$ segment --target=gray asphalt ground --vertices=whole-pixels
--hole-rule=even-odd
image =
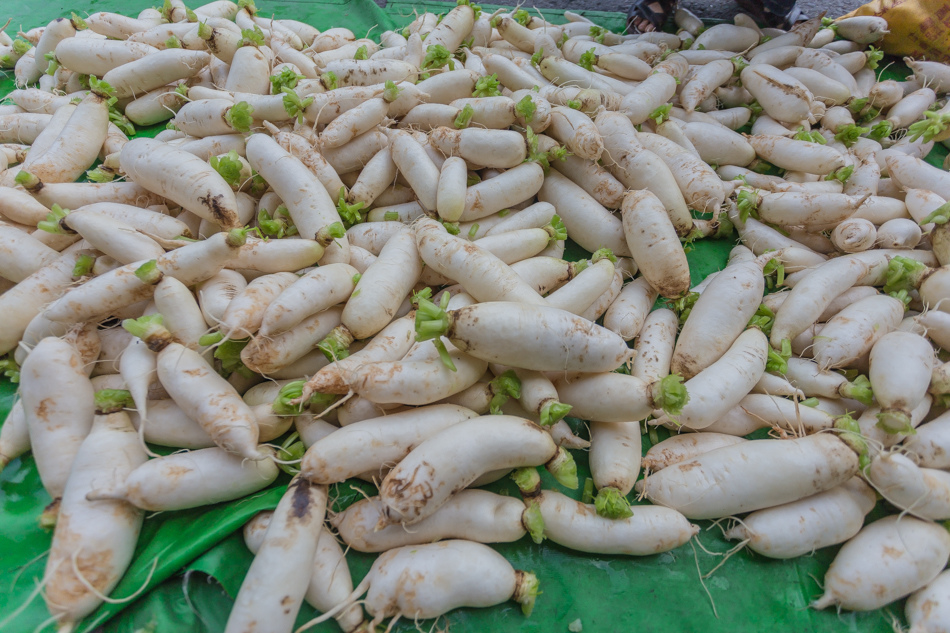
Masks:
[[[582,9],[591,10],[628,12],[630,2],[623,0],[526,0],[523,4],[540,8],[560,8],[576,10]],[[798,0],[798,5],[806,16],[813,17],[825,10],[827,17],[837,17],[853,10],[865,3],[860,0]],[[686,0],[683,5],[702,18],[731,19],[739,9],[732,0],[716,0],[708,1]],[[378,5],[385,6],[385,0],[377,0]],[[493,0],[497,3],[501,0]]]

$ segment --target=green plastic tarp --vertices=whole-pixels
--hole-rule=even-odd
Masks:
[[[869,614],[810,610],[807,604],[821,593],[820,581],[838,548],[830,548],[790,561],[769,560],[745,550],[730,552],[736,544],[723,539],[720,527],[706,521],[694,542],[671,552],[647,557],[595,556],[574,552],[547,541],[539,546],[528,540],[493,546],[517,568],[534,571],[540,579],[542,592],[533,614],[525,619],[515,602],[486,609],[459,609],[434,622],[400,621],[394,631],[430,630],[434,626],[457,633],[559,632],[580,626],[587,632],[677,633],[702,630],[707,633],[759,632],[891,632],[893,622],[902,618],[902,602]],[[284,475],[270,489],[235,502],[187,511],[163,513],[147,517],[132,566],[112,594],[115,604],[106,604],[76,627],[78,631],[185,633],[211,633],[224,630],[231,604],[252,559],[241,538],[240,527],[258,511],[275,507],[288,480]],[[0,475],[0,632],[55,631],[39,592],[45,561],[52,534],[38,527],[39,516],[50,499],[42,488],[32,457],[28,455],[13,461]],[[323,29],[343,25],[361,37],[404,25],[413,19],[414,11],[448,12],[452,5],[436,2],[392,2],[383,10],[370,0],[264,1],[260,3],[261,13],[305,21]],[[151,0],[91,0],[83,3],[52,0],[41,3],[4,3],[2,17],[12,17],[12,26],[27,30],[74,11],[81,15],[103,10],[133,15],[152,4]],[[688,256],[693,284],[723,267],[734,240],[696,242]],[[373,490],[367,483],[348,482],[331,487],[332,508],[339,510]],[[365,575],[375,557],[351,551],[346,555],[355,583]],[[626,18],[620,13],[581,11],[598,23],[619,32]],[[5,418],[14,398],[15,384],[0,382],[0,418]],[[581,483],[590,475],[585,452],[574,450]],[[517,495],[514,484],[505,480],[487,487],[497,493]],[[542,471],[543,484],[579,499],[582,491],[567,491]],[[316,614],[306,603],[297,621],[301,624]],[[318,632],[339,630],[332,620],[311,629]],[[0,95],[13,89],[12,77],[0,81]],[[939,165],[947,152],[941,146],[929,159]],[[581,436],[587,433],[581,420],[568,419]],[[579,260],[585,253],[573,245],[566,256]],[[550,21],[564,22],[555,11],[541,11]],[[869,520],[895,511],[879,506]],[[907,70],[891,67],[889,77],[900,77]],[[153,137],[162,126],[140,132]],[[644,453],[651,444],[649,435],[644,436]]]

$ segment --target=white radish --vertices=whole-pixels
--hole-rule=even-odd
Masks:
[[[823,369],[840,367],[861,357],[870,350],[879,339],[898,326],[903,316],[904,307],[902,302],[887,295],[875,295],[860,300],[847,307],[826,323],[821,335],[815,338],[813,351],[815,360]]]
[[[888,502],[911,515],[928,520],[944,520],[950,517],[950,474],[938,469],[920,468],[909,458],[899,453],[890,453],[876,456],[871,462],[866,474],[868,480]]]
[[[844,542],[857,534],[862,528],[865,516],[873,509],[876,499],[872,490],[860,478],[853,478],[842,485],[801,500],[755,512],[744,518],[726,532],[726,538],[746,542],[753,551],[769,558],[788,559],[809,554],[815,550]]]
[[[854,611],[866,611],[880,608],[925,586],[937,577],[950,557],[950,535],[943,526],[907,516],[892,515],[871,523],[863,529],[839,551],[825,576],[825,593],[810,605],[818,610],[835,605]]]
[[[858,472],[858,456],[842,441],[830,434],[820,434],[793,440],[759,440],[720,448],[654,473],[636,486],[653,503],[677,509],[689,518],[717,518],[791,502],[828,490],[849,480]]]

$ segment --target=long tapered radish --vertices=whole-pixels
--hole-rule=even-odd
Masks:
[[[922,588],[938,576],[950,556],[950,535],[942,525],[906,516],[892,515],[869,524],[840,550],[825,576],[825,590],[823,595],[810,605],[818,610],[835,605],[854,611],[864,611],[876,609]]]
[[[814,359],[822,368],[839,367],[862,356],[872,349],[875,343],[899,324],[903,314],[903,305],[901,301],[885,295],[875,295],[860,300],[843,310],[826,324],[820,336],[815,338],[814,347]]]
[[[758,260],[730,265],[714,278],[697,300],[678,337],[671,364],[671,372],[680,374],[687,380],[716,360],[735,340],[755,313],[760,303],[764,288],[762,268],[766,262]]]
[[[106,403],[108,391],[99,394],[95,419],[90,433],[79,449],[65,490],[44,576],[46,588],[44,596],[51,613],[65,626],[69,626],[93,612],[102,602],[100,595],[108,595],[120,580],[132,560],[144,514],[123,500],[86,500],[86,494],[105,481],[121,481],[147,459],[128,417],[121,409],[122,403]]]
[[[716,449],[745,442],[745,438],[710,432],[702,433],[688,433],[672,435],[667,439],[653,445],[643,457],[642,462],[645,476],[667,467],[693,458]]]
[[[341,302],[351,295],[355,287],[354,278],[358,271],[347,264],[338,263],[319,267],[309,272],[279,294],[276,299],[269,304],[262,317],[260,334],[265,335],[279,334],[292,328],[309,315],[321,312]]]
[[[692,460],[674,465],[653,474],[636,487],[652,502],[679,510],[689,518],[716,518],[791,502],[832,488],[850,479],[858,471],[858,457],[850,447],[833,435],[820,434],[793,440],[761,440],[724,447],[704,454]]]
[[[382,466],[396,463],[427,438],[454,424],[475,417],[475,413],[465,408],[454,405],[433,405],[408,412],[392,414],[372,420],[366,420],[352,424],[311,445],[304,457],[301,467],[301,474],[318,483],[334,483],[362,473],[378,472]]]
[[[20,393],[29,430],[30,442],[44,488],[55,499],[63,495],[73,461],[92,424],[95,411],[93,387],[82,368],[78,351],[71,345],[61,339],[50,337],[39,342],[21,367],[21,380]]]
[[[559,172],[549,171],[538,193],[538,199],[556,206],[559,216],[564,223],[571,239],[592,253],[600,248],[608,248],[617,256],[629,256],[630,252],[625,239],[621,222],[581,187]]]
[[[699,530],[698,526],[693,525],[679,512],[666,508],[647,506],[638,506],[631,517],[616,519],[609,519],[598,516],[593,507],[573,500],[556,491],[545,490],[536,498],[544,521],[544,536],[557,543],[574,550],[599,554],[627,555],[644,556],[674,549],[690,540]]]
[[[326,513],[327,491],[325,487],[314,484],[303,478],[297,476],[291,482],[276,509],[265,534],[261,545],[235,599],[225,630],[233,633],[247,629],[266,619],[269,625],[284,630],[292,627],[304,598],[313,568],[313,562]]]
[[[454,425],[423,442],[411,452],[385,477],[380,488],[380,498],[386,505],[384,525],[399,522],[409,525],[430,516],[454,494],[474,481],[483,473],[504,468],[545,465],[565,486],[576,487],[576,471],[571,457],[564,450],[557,447],[547,432],[530,421],[512,416],[499,415],[474,419]]]
[[[801,500],[752,513],[726,532],[727,539],[747,541],[750,549],[768,558],[789,559],[808,554],[818,549],[847,541],[860,531],[866,515],[874,506],[876,500],[872,490],[861,479],[853,478],[842,485]]]
[[[689,273],[685,255],[674,228],[660,200],[649,191],[631,191],[624,198],[622,210],[624,234],[630,251],[641,272],[650,284],[664,297],[677,297],[687,292],[689,288]]]
[[[135,182],[147,189],[176,202],[193,213],[227,228],[237,226],[237,211],[234,193],[220,175],[209,165],[197,157],[162,143],[145,138],[131,140],[123,147],[120,159],[123,171]]]
[[[459,349],[488,361],[530,369],[595,372],[608,371],[621,365],[631,354],[622,338],[612,332],[565,311],[554,308],[507,302],[487,302],[445,312],[430,302],[420,300],[420,308],[417,314],[417,327],[421,337],[434,338],[444,335]]]
[[[414,525],[411,531],[399,525],[391,525],[377,530],[377,525],[383,517],[385,505],[377,498],[370,498],[357,502],[330,520],[348,546],[360,552],[382,552],[396,547],[433,542],[439,540],[459,538],[477,542],[512,542],[522,538],[528,530],[535,527],[529,521],[525,504],[518,499],[499,495],[487,491],[471,489],[461,491],[447,502],[433,515]]]
[[[138,322],[126,321],[124,326],[158,352],[157,365],[158,379],[175,402],[192,416],[220,447],[251,460],[260,460],[267,458],[267,453],[261,451],[257,445],[259,432],[254,414],[230,384],[215,372],[200,354],[178,343],[172,342],[170,333],[161,325],[160,314]]]
[[[866,475],[870,484],[874,486],[888,502],[914,516],[930,520],[944,520],[950,517],[950,474],[938,469],[920,468],[909,458],[898,453],[889,453],[876,456],[871,462]]]
[[[345,562],[344,553],[334,534],[324,528],[320,530],[308,586],[304,598],[307,603],[321,611],[328,611],[347,598],[353,592],[353,582]],[[273,511],[265,511],[258,514],[244,526],[243,532],[245,543],[250,551],[256,555],[262,545],[273,515]],[[334,616],[343,631],[347,633],[358,630],[364,619],[362,607],[355,606]]]

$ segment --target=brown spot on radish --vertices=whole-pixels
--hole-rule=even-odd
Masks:
[[[309,480],[301,478],[296,478],[291,484],[294,488],[292,499],[292,516],[296,518],[303,518],[308,514],[310,507],[310,488],[312,484]]]
[[[888,546],[884,546],[882,553],[885,556],[897,559],[904,555],[904,551],[900,549]]]

